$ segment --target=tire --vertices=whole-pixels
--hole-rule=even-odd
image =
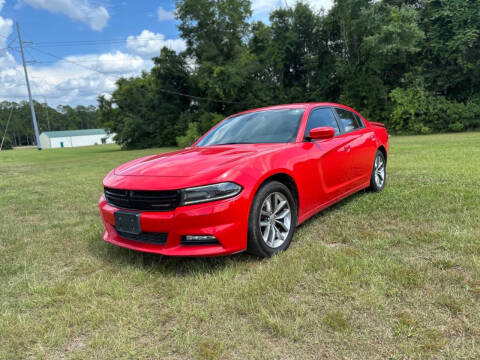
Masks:
[[[386,161],[385,157],[381,151],[377,150],[374,161],[370,182],[370,191],[374,192],[378,192],[382,191],[385,186],[386,180]]]
[[[297,222],[297,208],[296,203],[288,187],[281,183],[276,181],[272,181],[264,184],[260,187],[255,196],[250,209],[248,231],[247,252],[253,255],[264,258],[269,257],[279,252],[288,249],[294,234]]]

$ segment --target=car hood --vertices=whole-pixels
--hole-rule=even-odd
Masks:
[[[160,154],[147,157],[131,161],[115,169],[115,175],[124,176],[174,177],[185,177],[196,176],[202,173],[223,168],[230,168],[233,164],[254,156],[277,149],[285,144],[243,144],[239,145],[228,145],[188,148],[178,151]]]

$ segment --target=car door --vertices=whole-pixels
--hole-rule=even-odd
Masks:
[[[371,173],[371,168],[375,151],[375,139],[373,130],[366,127],[362,118],[356,114],[343,108],[334,108],[343,129],[346,140],[346,147],[350,153],[351,159],[348,177],[348,185],[345,187],[349,190],[354,189],[364,184],[369,181]]]
[[[345,188],[348,184],[350,163],[351,159],[350,152],[345,150],[345,146],[348,141],[342,134],[342,132],[332,108],[328,107],[320,107],[312,110],[307,121],[304,136],[305,142],[304,146],[308,147],[309,159],[308,167],[312,173],[312,179],[318,179],[314,186],[312,195],[315,199],[315,205],[318,206],[327,202],[333,200],[345,192]],[[311,129],[326,126],[333,127],[335,131],[335,135],[333,138],[324,140],[309,140],[308,135]]]

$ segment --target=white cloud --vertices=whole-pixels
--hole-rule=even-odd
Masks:
[[[111,53],[95,54],[71,56],[66,57],[64,63],[75,65],[77,63],[83,66],[85,70],[92,68],[104,73],[113,74],[138,73],[145,68],[146,61],[139,56],[126,53],[119,51]]]
[[[14,65],[15,61],[12,55],[5,49],[8,44],[8,36],[12,33],[13,27],[13,20],[6,18],[0,17],[0,70]],[[0,0],[0,11],[3,5],[2,0]]]
[[[177,52],[183,51],[186,47],[185,41],[182,39],[165,39],[165,35],[158,33],[154,33],[148,30],[144,30],[137,36],[129,36],[127,39],[127,43],[126,45],[129,50],[144,57],[152,58],[151,57],[159,55],[161,48],[165,46]]]
[[[5,3],[5,0],[0,0],[0,12],[2,10]]]
[[[114,51],[96,54],[71,55],[53,63],[47,65],[39,63],[28,65],[28,71],[34,100],[43,101],[44,95],[51,106],[61,105],[97,104],[96,98],[101,94],[111,94],[116,88],[115,81],[121,77],[139,76],[144,71],[148,71],[154,66],[150,58],[159,54],[162,47],[166,46],[176,51],[181,51],[185,49],[185,42],[180,39],[168,39],[162,34],[144,30],[137,36],[128,36],[126,43],[127,51]],[[7,50],[0,50],[0,100],[17,101],[28,100],[22,63]],[[13,20],[0,17],[0,49],[5,48],[8,43],[7,39],[13,31]],[[20,0],[34,6],[47,5],[51,11],[55,7],[51,4],[62,2],[58,0]],[[65,0],[62,12],[66,13],[66,7],[72,4],[74,0]],[[74,1],[78,4],[86,4],[87,1]],[[2,6],[4,0],[0,0]],[[55,11],[60,12],[59,7]],[[90,21],[92,17],[84,21]],[[68,15],[74,18],[73,14]],[[33,47],[30,51],[34,51]]]
[[[159,21],[173,20],[175,18],[174,16],[174,12],[165,10],[162,6],[159,6],[157,10],[157,16]]]
[[[252,0],[252,10],[254,14],[254,17],[258,17],[262,15],[268,15],[271,11],[285,6],[285,0]],[[333,5],[333,0],[303,0],[304,3],[309,4],[315,11],[319,11],[322,8],[328,11]],[[294,6],[296,2],[295,0],[287,0],[287,6]]]
[[[139,76],[143,70],[149,70],[154,65],[150,60],[146,60],[137,55],[117,51],[109,53],[69,56],[64,59],[67,61],[59,61],[49,66],[32,65],[28,67],[33,97],[39,101],[43,101],[43,95],[47,98],[48,102],[53,105],[66,104],[74,105],[83,104],[96,104],[96,97],[102,93],[111,93],[115,88],[115,82],[119,77]],[[16,64],[7,68],[0,68],[0,102],[4,99],[18,101],[26,98],[26,92],[25,81],[21,64]]]
[[[305,0],[304,2],[310,5],[314,9],[318,11],[319,10],[323,8],[323,9],[328,10],[333,6],[333,0]]]
[[[66,15],[75,20],[85,23],[93,29],[99,31],[106,27],[109,17],[110,17],[108,11],[102,6],[95,6],[88,0],[19,0],[19,4],[27,4],[33,7],[46,10],[53,13],[61,13]]]
[[[183,50],[185,46],[183,40],[176,39],[168,40],[161,34],[145,30],[137,36],[129,36],[126,42],[128,52],[120,51],[115,51],[97,54],[70,55],[50,65],[32,64],[28,68],[33,97],[39,101],[43,101],[43,95],[51,105],[68,104],[74,106],[80,104],[97,104],[96,98],[101,94],[109,94],[114,91],[116,87],[115,83],[118,78],[125,77],[139,76],[142,71],[148,71],[154,66],[149,57],[159,54],[161,47],[167,46],[177,51]],[[27,94],[22,66],[9,53],[5,53],[4,60],[0,57],[0,101],[6,100],[15,101],[26,100]],[[13,24],[0,17],[0,34],[9,35]]]
[[[12,33],[13,21],[10,19],[4,18],[0,16],[0,48],[4,48],[6,46],[7,42],[7,37]]]

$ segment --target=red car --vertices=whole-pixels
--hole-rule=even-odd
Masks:
[[[182,150],[150,156],[128,162],[111,171],[104,179],[104,194],[98,203],[106,230],[103,236],[105,241],[134,250],[174,256],[210,256],[232,254],[246,251],[261,257],[267,257],[288,248],[297,226],[319,211],[362,189],[369,188],[376,193],[385,187],[387,158],[389,152],[387,131],[382,124],[369,122],[355,110],[342,105],[330,103],[308,103],[276,106],[247,111],[228,117],[204,135],[190,147]]]

